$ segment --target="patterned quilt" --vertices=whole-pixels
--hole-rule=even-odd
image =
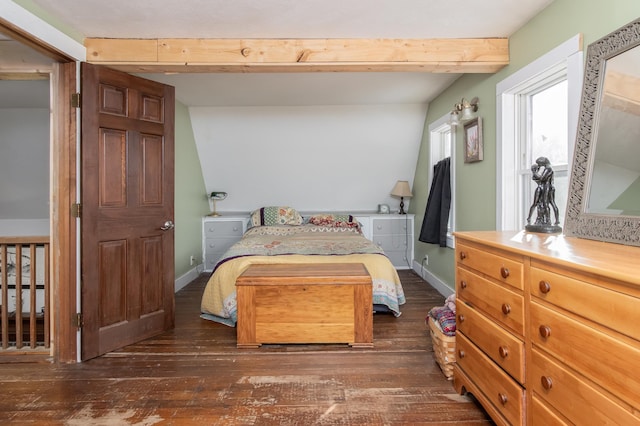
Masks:
[[[373,305],[382,305],[396,316],[400,315],[400,305],[405,303],[404,293],[396,270],[380,247],[364,237],[357,228],[329,226],[320,226],[307,224],[296,226],[260,226],[249,229],[240,241],[235,244],[225,253],[212,272],[203,294],[201,306],[201,317],[235,327],[237,320],[237,313],[235,283],[237,277],[253,263],[307,263],[311,262],[330,263],[341,262],[365,264],[373,280]],[[327,306],[328,313],[332,307]]]

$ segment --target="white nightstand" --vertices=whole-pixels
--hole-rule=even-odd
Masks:
[[[236,242],[239,241],[246,230],[249,214],[227,214],[223,213],[223,215],[214,217],[210,216],[203,218],[203,262],[205,271],[212,271],[216,264],[227,249]]]
[[[362,231],[364,236],[380,246],[397,269],[411,269],[411,265],[414,255],[413,243],[414,227],[414,214],[392,214],[360,213],[355,215],[358,220],[362,225]]]
[[[411,265],[414,255],[413,245],[414,225],[414,214],[378,214],[371,216],[371,237],[372,241],[382,247],[385,253],[390,259],[393,265],[398,269],[411,269]]]

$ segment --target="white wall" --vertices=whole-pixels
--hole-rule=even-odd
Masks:
[[[49,171],[50,117],[48,108],[0,108],[0,236],[29,235],[49,235]]]
[[[393,211],[398,209],[399,200],[390,197],[389,193],[398,179],[411,181],[414,175],[427,106],[415,104],[397,105],[238,107],[189,107],[191,119],[207,192],[214,190],[229,192],[228,198],[217,205],[219,211],[251,211],[264,205],[287,205],[303,211],[349,211],[376,210],[378,203],[389,203]],[[407,207],[410,200],[404,200]]]

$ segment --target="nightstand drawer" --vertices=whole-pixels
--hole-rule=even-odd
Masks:
[[[457,304],[457,330],[462,333],[471,340],[487,355],[508,373],[522,384],[525,384],[524,353],[524,343],[509,332],[499,326],[493,321],[487,318],[471,307],[464,302],[458,299]]]
[[[457,263],[468,267],[484,274],[498,281],[514,287],[520,290],[524,289],[523,271],[524,267],[521,259],[515,260],[478,248],[463,244],[457,243],[456,248]]]
[[[216,265],[220,259],[223,253],[212,253],[214,254],[207,253],[205,257],[205,270],[209,271],[213,270]]]
[[[205,270],[212,270],[224,254],[232,245],[238,241],[238,237],[222,237],[220,238],[209,238],[205,240]]]
[[[535,393],[556,409],[564,414],[573,424],[584,425],[602,425],[606,424],[625,425],[638,424],[638,418],[620,405],[603,394],[595,387],[574,374],[560,364],[543,354],[539,350],[533,349],[531,360],[531,381],[529,385]],[[630,369],[634,369],[630,363]]]
[[[407,241],[407,237],[404,235],[388,235],[380,236],[374,235],[373,242],[380,246],[385,252],[390,251],[404,250],[408,246]]]
[[[640,373],[636,366],[640,365],[640,348],[626,342],[618,335],[605,333],[582,322],[570,318],[546,307],[536,302],[532,302],[530,310],[530,333],[533,346],[543,349],[573,368],[581,372],[587,377],[629,403],[640,407],[637,398],[640,393]],[[620,321],[629,320],[620,317]]]
[[[524,300],[523,296],[510,290],[506,287],[488,280],[465,269],[459,267],[456,271],[456,289],[458,297],[466,302],[486,315],[514,332],[519,336],[524,336]]]
[[[204,225],[204,238],[218,237],[233,236],[239,237],[243,235],[243,223],[240,221],[236,221],[232,220],[228,221],[206,221]]]
[[[459,367],[467,374],[473,374],[475,385],[481,390],[484,395],[511,424],[522,424],[524,412],[524,390],[516,381],[509,376],[498,366],[462,334],[456,334],[456,361]]]
[[[238,238],[232,238],[223,237],[219,238],[207,238],[205,241],[205,250],[207,254],[214,253],[223,253],[229,248],[236,242],[238,241]]]
[[[405,250],[399,251],[389,251],[385,250],[385,254],[389,259],[394,266],[399,269],[404,268],[410,268],[410,262],[407,258],[407,254]]]
[[[396,218],[392,219],[373,219],[372,231],[374,236],[376,235],[395,234],[406,235],[408,227],[411,226],[411,221],[407,219],[403,218]]]

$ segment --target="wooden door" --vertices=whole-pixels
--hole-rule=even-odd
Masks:
[[[83,317],[81,358],[85,360],[142,340],[174,327],[174,234],[173,230],[174,198],[174,88],[103,67],[83,63],[81,69],[81,235],[82,313]]]

